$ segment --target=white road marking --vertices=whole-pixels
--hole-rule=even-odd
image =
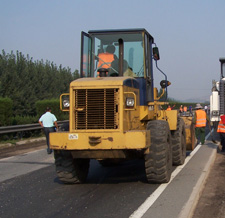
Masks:
[[[162,193],[173,180],[178,174],[185,166],[191,159],[201,147],[203,145],[198,144],[195,148],[190,154],[188,157],[187,156],[183,165],[179,166],[175,169],[171,175],[171,178],[169,182],[164,184],[162,184],[151,194],[139,208],[135,211],[134,212],[129,218],[141,218],[146,212],[153,204],[159,197]],[[206,137],[207,140],[210,135],[210,132]]]

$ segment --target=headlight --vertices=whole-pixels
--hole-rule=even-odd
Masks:
[[[130,98],[126,98],[126,107],[134,107],[135,102],[134,98],[132,98],[128,97]]]
[[[63,100],[63,107],[65,108],[69,108],[70,104],[69,100]]]
[[[215,111],[217,110],[213,111],[212,110],[212,115],[215,116],[219,116],[219,111]]]

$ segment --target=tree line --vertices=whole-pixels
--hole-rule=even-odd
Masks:
[[[58,66],[52,62],[48,61],[38,60],[34,60],[27,55],[26,56],[19,51],[8,53],[6,53],[3,49],[0,55],[0,98],[5,98],[5,100],[0,100],[3,102],[9,102],[5,107],[8,105],[12,105],[12,115],[18,119],[29,117],[33,117],[36,122],[37,118],[36,119],[37,113],[36,102],[48,99],[59,99],[60,94],[69,92],[69,86],[70,82],[80,77],[77,69],[72,73],[70,68],[61,67],[63,65]],[[171,98],[167,98],[167,101],[171,104],[176,104],[176,110],[181,103]],[[0,110],[6,111],[8,109],[0,106]],[[165,93],[161,100],[165,101]],[[160,90],[159,95],[163,92]],[[2,117],[5,114],[1,113]],[[9,99],[11,100],[12,104],[10,103]],[[15,123],[22,123],[17,121]]]
[[[70,68],[61,67],[63,65],[58,66],[52,62],[48,61],[38,60],[34,60],[27,55],[27,56],[18,51],[14,55],[14,52],[8,53],[6,53],[3,49],[0,55],[0,97],[5,98],[10,98],[13,103],[13,116],[37,116],[35,105],[37,101],[48,99],[58,99],[61,94],[69,91],[69,86],[70,82],[80,77],[77,69],[72,73]]]

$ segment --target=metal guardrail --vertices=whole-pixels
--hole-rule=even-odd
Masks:
[[[42,128],[39,123],[35,124],[30,124],[20,125],[8,126],[0,127],[0,134],[5,134],[17,132],[30,131],[35,130],[42,129]],[[57,124],[60,126],[64,124],[70,122],[67,120],[65,121],[57,121]]]

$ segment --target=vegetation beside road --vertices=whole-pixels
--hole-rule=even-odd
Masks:
[[[27,55],[27,57],[17,50],[16,55],[12,52],[8,55],[3,49],[0,55],[0,98],[1,102],[0,111],[0,126],[24,124],[29,124],[37,121],[39,117],[36,108],[37,101],[59,99],[60,94],[68,92],[69,88],[69,83],[79,77],[78,70],[71,72],[71,68],[65,68],[60,65],[59,67],[51,61],[35,61]]]

